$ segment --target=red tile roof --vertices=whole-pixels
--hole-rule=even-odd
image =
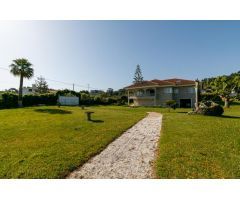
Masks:
[[[163,80],[159,80],[155,79],[150,81],[156,83],[159,85],[174,85],[174,83],[169,81]]]
[[[192,80],[188,80],[182,79],[174,78],[172,79],[167,79],[163,81],[166,81],[171,82],[175,84],[176,85],[194,85],[195,83],[196,82]]]
[[[155,79],[150,81],[144,81],[140,83],[136,83],[129,86],[125,87],[125,89],[138,88],[138,87],[155,86],[176,86],[191,85],[195,85],[195,81],[191,80],[187,80],[183,79],[173,78],[174,79],[159,80]]]
[[[138,87],[152,86],[156,86],[159,84],[149,81],[144,81],[140,83],[136,83],[126,87],[124,88],[128,89]]]

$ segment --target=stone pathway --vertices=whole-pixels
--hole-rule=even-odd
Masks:
[[[74,178],[97,179],[140,179],[153,178],[152,168],[152,164],[155,157],[155,152],[157,148],[161,128],[162,120],[162,114],[150,112],[147,116],[125,132],[119,138],[114,141],[104,150],[98,155],[91,159],[81,167],[75,171],[70,174],[67,178]]]

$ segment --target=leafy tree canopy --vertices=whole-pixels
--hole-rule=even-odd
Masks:
[[[232,97],[240,93],[240,70],[239,72],[233,73],[229,75],[225,75],[214,77],[202,79],[202,87],[205,91],[215,93],[219,95],[225,102],[225,106],[228,107],[229,107],[229,102]]]
[[[37,92],[41,94],[48,93],[49,90],[47,82],[44,77],[40,76],[40,78],[39,76],[35,82],[36,88],[37,88]]]

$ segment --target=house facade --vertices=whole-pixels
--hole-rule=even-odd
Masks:
[[[136,83],[125,88],[128,93],[128,104],[132,104],[132,102],[134,106],[159,106],[166,107],[166,101],[171,100],[175,100],[177,104],[177,107],[188,108],[193,108],[195,104],[196,97],[195,88],[195,81],[175,78],[173,79],[159,80],[155,79],[150,81],[144,81],[140,83]]]
[[[22,93],[23,97],[24,95],[28,95],[35,94],[37,90],[37,88],[35,84],[32,84],[32,87],[23,87],[22,89]]]

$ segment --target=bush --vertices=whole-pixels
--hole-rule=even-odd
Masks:
[[[39,99],[40,103],[39,104],[51,105],[55,105],[57,104],[58,96],[55,94],[41,94],[43,95],[39,95]]]
[[[61,90],[63,91],[59,91],[55,94],[50,93],[48,94],[44,94],[36,95],[38,94],[32,95],[24,95],[23,98],[23,106],[27,107],[30,106],[35,106],[40,104],[49,105],[57,105],[58,97],[59,95],[66,96],[75,96],[79,97],[80,101],[79,100],[80,105],[125,105],[127,102],[127,96],[115,96],[107,97],[103,95],[92,96],[91,97],[89,93],[83,92],[79,93],[74,91],[66,90]],[[16,94],[10,93],[4,93],[2,96],[2,100],[0,97],[0,108],[9,108],[18,107],[18,97]]]
[[[176,107],[176,101],[174,100],[168,100],[167,99],[166,104],[169,108],[171,108],[175,109]]]
[[[56,105],[57,103],[57,97],[58,99],[57,95],[53,94],[43,94],[41,95],[27,95],[23,96],[23,106],[32,106],[40,104],[51,105]]]
[[[199,114],[211,116],[220,116],[224,113],[224,109],[219,105],[211,101],[208,101],[200,103],[198,110],[196,110],[196,113]]]
[[[5,108],[14,108],[18,107],[18,95],[11,93],[3,93],[2,95],[2,99],[0,105],[0,107]]]
[[[117,102],[117,99],[113,97],[110,97],[105,99],[105,103],[109,105],[114,104],[118,103]]]
[[[100,104],[104,101],[103,100],[101,96],[95,96],[94,99],[94,104]]]
[[[93,101],[89,94],[85,93],[81,93],[80,100],[80,104],[83,105],[91,105],[94,100]]]
[[[121,96],[121,97],[117,99],[117,105],[121,106],[122,105],[126,105],[128,101],[128,97],[126,96]]]
[[[239,101],[240,101],[240,92],[238,95],[237,93],[236,100]]]

